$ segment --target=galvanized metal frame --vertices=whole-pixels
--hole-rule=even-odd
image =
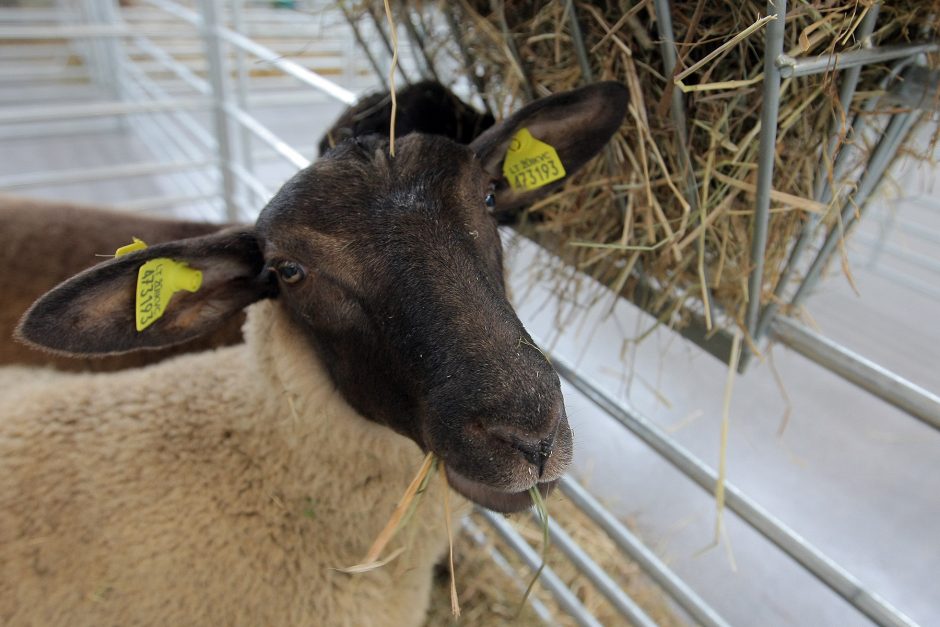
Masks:
[[[0,189],[218,167],[221,186],[216,194],[203,193],[194,177],[194,193],[177,198],[149,198],[127,204],[130,209],[143,210],[182,201],[207,200],[221,194],[230,218],[239,217],[240,189],[264,198],[271,193],[254,175],[250,139],[253,135],[298,169],[310,161],[248,112],[246,55],[263,59],[286,74],[346,104],[355,103],[355,95],[280,55],[243,34],[238,5],[233,12],[234,31],[219,21],[218,0],[200,0],[200,14],[169,0],[145,0],[149,4],[201,31],[209,60],[210,80],[205,82],[167,54],[154,41],[169,34],[165,29],[142,29],[115,23],[77,24],[56,27],[0,26],[0,39],[26,39],[39,37],[129,39],[199,93],[199,97],[169,97],[113,52],[111,59],[126,66],[145,93],[156,94],[156,100],[128,100],[118,91],[113,102],[0,110],[0,124],[98,118],[142,114],[172,114],[185,129],[189,110],[210,109],[215,117],[215,137],[195,136],[196,143],[179,140],[178,152],[186,158],[169,163],[145,163],[103,170],[89,167],[54,175],[31,174],[0,178]],[[751,295],[760,294],[780,84],[781,78],[846,68],[841,91],[843,107],[848,110],[861,64],[896,59],[909,64],[911,56],[939,49],[936,43],[854,51],[831,58],[792,59],[782,54],[785,1],[768,2],[768,12],[779,16],[768,28],[768,45],[765,57],[765,104],[762,118],[752,257]],[[761,311],[759,299],[753,297],[748,309],[747,327],[756,342],[769,329],[770,336],[936,428],[940,425],[940,398],[768,308]],[[881,625],[911,625],[911,621],[731,484],[725,486],[729,508],[870,619]],[[697,621],[706,625],[725,625],[723,619],[571,478],[564,478],[560,488]],[[712,491],[718,475],[656,427],[650,420],[607,395],[558,355],[551,356],[561,376],[702,488]],[[648,617],[553,522],[549,529],[555,542],[633,624],[651,624]],[[888,125],[855,198],[861,208],[884,174],[906,133],[917,120],[916,112],[900,114]],[[543,584],[580,625],[599,624],[548,568],[542,575]],[[483,518],[534,570],[541,559],[499,516],[481,511]],[[831,231],[792,303],[798,304],[813,285],[840,235]],[[675,66],[672,38],[668,0],[654,0],[667,62]],[[237,98],[232,102],[222,46],[236,48]],[[683,147],[684,113],[681,92],[673,91],[672,113]],[[877,4],[860,28],[863,39],[871,33],[877,14]],[[689,167],[689,201],[697,201],[694,175]],[[824,158],[831,158],[836,143],[832,139]],[[855,215],[843,211],[843,223],[850,224]],[[377,61],[369,61],[383,81]],[[375,19],[378,32],[385,38],[380,21]],[[111,20],[105,10],[97,19]],[[411,36],[422,47],[417,30]],[[578,26],[572,3],[572,24]],[[550,617],[542,605],[539,615]],[[704,330],[699,341],[707,344]]]

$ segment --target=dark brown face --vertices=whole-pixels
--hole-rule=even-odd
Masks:
[[[347,400],[365,416],[408,436],[443,460],[454,488],[489,508],[506,511],[530,505],[527,490],[536,483],[546,487],[561,475],[571,458],[571,439],[557,374],[534,345],[505,296],[499,235],[486,201],[493,182],[471,150],[441,136],[409,135],[396,143],[396,157],[389,157],[387,140],[373,136],[345,143],[324,160],[293,177],[268,205],[257,222],[267,265],[279,275],[279,298],[316,349]]]

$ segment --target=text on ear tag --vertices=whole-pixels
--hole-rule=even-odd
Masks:
[[[535,138],[526,128],[522,128],[513,136],[503,164],[503,174],[509,183],[512,189],[521,191],[534,190],[564,177],[566,173],[561,161],[554,147]]]
[[[176,292],[184,290],[195,293],[200,287],[202,282],[202,272],[191,268],[184,263],[167,258],[157,258],[144,263],[140,268],[138,274],[135,309],[136,330],[140,333],[163,315],[171,298]]]
[[[136,237],[132,237],[132,243],[122,246],[115,251],[115,257],[117,257],[139,250],[147,248],[146,243]]]

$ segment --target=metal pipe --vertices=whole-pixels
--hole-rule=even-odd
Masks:
[[[725,481],[724,485],[726,506],[850,604],[879,625],[916,627],[911,620],[879,596],[868,589],[856,578],[810,543],[743,493],[735,484]],[[718,480],[717,473],[662,431],[653,421],[612,397],[595,384],[576,372],[566,359],[555,353],[550,353],[549,357],[557,372],[596,405],[627,428],[671,464],[709,494],[713,493]]]
[[[236,101],[238,108],[248,113],[249,108],[248,100],[249,84],[249,76],[246,67],[246,54],[244,50],[236,47],[235,52],[236,78]],[[254,164],[251,139],[248,129],[243,126],[239,126],[239,159],[243,168],[249,173],[254,173]],[[230,4],[233,32],[241,34],[245,31],[242,10],[243,0],[231,0]],[[264,196],[257,199],[262,202],[268,198]]]
[[[192,160],[210,157],[214,159],[216,154],[216,142],[202,126],[188,113],[180,111],[132,116],[129,121],[152,152],[162,154],[164,158],[173,161],[183,158]],[[166,91],[152,80],[135,64],[128,64],[126,70],[128,77],[134,80],[128,82],[125,88],[129,97],[144,101],[169,98]],[[180,177],[194,193],[203,194],[216,187],[216,178],[207,172],[200,170],[188,170],[181,173]],[[206,205],[211,212],[215,209],[208,201]]]
[[[512,34],[509,29],[508,23],[505,14],[505,9],[504,0],[490,0],[490,5],[491,9],[497,16],[502,35],[508,51],[514,63],[521,75],[521,84],[525,97],[526,102],[531,102],[534,98],[534,93],[529,75],[526,70]]]
[[[783,52],[786,11],[786,0],[767,0],[767,15],[775,14],[776,18],[767,25],[766,33],[761,124],[758,152],[758,166],[755,195],[755,209],[752,234],[751,259],[752,266],[748,286],[747,330],[754,342],[758,340],[758,325],[763,289],[763,277],[770,203],[770,193],[774,170],[774,163],[780,99],[781,77],[775,61]],[[741,369],[747,365],[748,343],[744,342]]]
[[[461,520],[460,524],[465,534],[469,536],[477,545],[487,552],[489,558],[510,578],[522,594],[526,591],[527,585],[519,576],[500,551],[492,544],[479,526],[468,516],[464,516]],[[541,600],[530,594],[527,601],[541,620],[548,625],[556,625],[557,623],[552,614]]]
[[[184,204],[199,202],[208,202],[218,199],[218,194],[214,193],[201,194],[170,196],[162,195],[154,197],[143,198],[131,201],[114,203],[114,206],[121,210],[137,213],[149,212],[157,209]]]
[[[136,35],[143,35],[153,38],[178,38],[181,33],[166,29],[141,28],[100,24],[78,24],[80,25],[57,26],[0,26],[0,41],[67,39],[103,38],[112,37],[124,37]]]
[[[367,11],[379,36],[385,47],[390,58],[394,57],[394,51],[388,36],[385,32],[382,20],[372,8],[371,3],[367,3]],[[407,85],[413,84],[410,78],[406,73],[400,62],[395,69],[402,77]]]
[[[602,529],[618,546],[627,555],[640,566],[647,575],[654,581],[699,624],[705,627],[729,627],[727,623],[702,599],[664,563],[634,534],[604,507],[583,487],[574,480],[569,474],[560,479],[559,488],[576,506]]]
[[[779,317],[771,324],[771,332],[774,339],[836,374],[940,431],[940,397],[822,335],[789,318]]]
[[[587,610],[565,583],[550,567],[545,566],[542,570],[539,580],[540,584],[553,595],[560,607],[570,615],[579,626],[586,627],[602,627],[601,623]],[[502,516],[488,510],[477,507],[477,511],[506,543],[513,549],[534,573],[542,564],[542,558]]]
[[[347,23],[351,29],[360,49],[366,56],[369,62],[382,86],[383,90],[389,89],[386,73],[382,71],[369,47],[363,38],[353,15],[349,10],[344,0],[339,0],[337,3]]]
[[[779,71],[784,78],[799,77],[822,73],[830,71],[883,62],[915,56],[920,54],[937,52],[940,48],[940,42],[926,42],[924,43],[902,44],[855,50],[843,53],[797,58],[782,54],[778,55],[777,64]]]
[[[198,76],[184,64],[178,61],[162,48],[154,44],[147,37],[137,36],[132,41],[139,49],[165,67],[200,94],[209,95],[211,91],[211,87],[208,82]],[[134,63],[135,67],[140,64]]]
[[[440,82],[440,79],[426,50],[424,44],[415,27],[411,17],[411,12],[408,8],[406,3],[402,2],[399,6],[401,15],[402,13],[406,32],[413,46],[417,47],[420,52],[420,56],[428,73],[435,81]]]
[[[33,122],[56,122],[61,120],[112,116],[124,114],[159,112],[182,110],[205,109],[211,107],[211,102],[204,98],[175,98],[171,99],[145,102],[105,102],[79,103],[64,105],[55,105],[6,107],[0,111],[0,124],[21,124]]]
[[[225,204],[227,218],[234,222],[237,218],[237,206],[235,201],[237,190],[237,181],[232,172],[233,154],[232,138],[230,136],[226,107],[227,103],[227,78],[228,74],[219,34],[220,25],[217,13],[217,0],[198,0],[202,16],[202,23],[200,29],[204,44],[209,67],[209,81],[212,88],[214,106],[212,120],[220,163],[221,191]]]
[[[465,70],[465,74],[470,77],[477,89],[478,95],[483,104],[485,112],[492,116],[493,112],[487,99],[485,85],[482,78],[476,71],[476,65],[472,58],[469,51],[464,43],[462,30],[458,24],[454,13],[456,9],[456,4],[446,4],[442,8],[446,18],[451,35],[452,40],[456,42],[462,58]]]
[[[216,25],[215,32],[218,38],[253,55],[279,69],[286,74],[348,105],[354,104],[357,100],[356,96],[351,92],[294,62],[273,50],[220,25]],[[168,0],[145,0],[150,4],[166,11],[199,28],[203,21],[199,14]]]
[[[841,224],[835,224],[830,230],[823,245],[815,257],[802,282],[791,300],[791,306],[797,307],[804,301],[821,277],[823,270],[841,238],[843,232],[847,232],[858,218],[865,213],[869,197],[881,181],[898,149],[906,136],[920,116],[920,111],[895,114],[873,152],[866,169],[860,180],[854,198],[846,199],[841,212]]]
[[[249,114],[228,103],[225,111],[230,115],[244,128],[252,133],[286,159],[296,167],[302,169],[310,165],[311,161],[304,156],[279,137],[258,120]]]
[[[821,160],[820,175],[815,184],[814,199],[825,204],[829,201],[831,192],[828,176],[824,175],[827,165],[835,155],[842,137],[841,127],[843,120],[847,118],[860,76],[861,66],[855,66],[845,70],[841,78],[839,97],[841,115],[834,116],[829,133],[830,137],[828,145],[824,146]],[[812,238],[820,219],[819,215],[811,213],[806,219],[799,236],[790,253],[788,259],[774,289],[774,295],[761,314],[757,329],[757,337],[762,337],[779,308],[778,302],[783,302],[783,296],[800,259]],[[858,34],[861,45],[866,47],[871,45],[871,36],[877,21],[881,6],[881,0],[877,0],[868,10],[859,28]],[[838,165],[845,160],[840,151]],[[833,164],[832,173],[834,177],[838,166]]]
[[[671,90],[670,112],[675,129],[679,155],[686,183],[685,197],[691,212],[699,211],[698,184],[689,151],[688,127],[685,109],[684,94],[671,83],[666,88]],[[665,74],[670,80],[675,74],[677,59],[676,47],[669,0],[654,0],[657,28],[661,43]],[[708,297],[702,306],[709,308],[707,320],[713,320],[717,318],[710,286],[706,282],[702,287]],[[698,246],[704,246],[704,240],[700,238]]]
[[[614,608],[632,624],[641,627],[656,627],[656,623],[622,590],[619,584],[608,575],[567,533],[557,522],[549,517],[547,524],[552,546],[556,547],[564,553],[572,563],[608,600]],[[537,523],[541,524],[541,518],[533,509],[532,514]]]
[[[152,162],[66,170],[31,172],[22,174],[0,177],[0,189],[17,189],[41,186],[53,186],[115,179],[167,174],[215,165],[215,159],[177,161],[172,163]]]

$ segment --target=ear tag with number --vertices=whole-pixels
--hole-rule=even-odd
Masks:
[[[535,138],[527,128],[522,128],[513,136],[503,164],[503,175],[508,181],[512,189],[519,191],[533,190],[563,178],[566,174],[564,167],[554,147]]]
[[[115,257],[117,257],[139,250],[147,248],[146,243],[136,237],[132,237],[132,243],[122,246],[115,251]]]
[[[157,258],[146,262],[140,268],[138,274],[135,309],[136,330],[140,333],[163,315],[171,298],[176,292],[184,290],[195,293],[202,285],[202,271],[191,268],[184,263],[167,258]]]

